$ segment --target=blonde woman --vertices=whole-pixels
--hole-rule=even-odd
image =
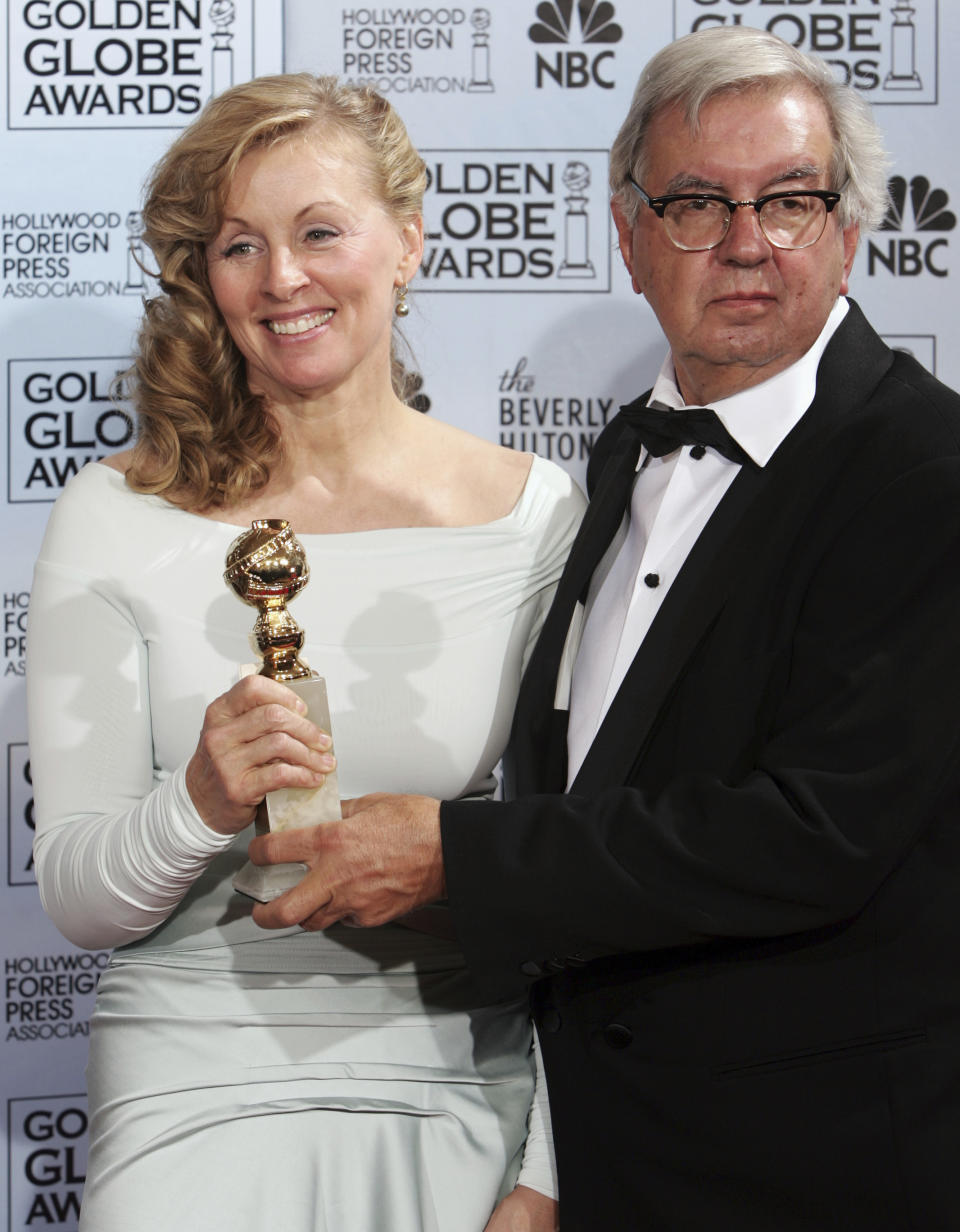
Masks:
[[[484,1005],[474,992],[456,941],[441,928],[262,932],[250,919],[251,903],[232,891],[258,801],[275,787],[317,785],[333,765],[328,743],[283,684],[237,671],[249,658],[250,611],[225,589],[221,576],[228,544],[256,517],[288,517],[306,550],[314,576],[294,610],[308,637],[304,655],[327,678],[343,796],[386,790],[453,796],[487,794],[507,736],[519,679],[582,512],[582,497],[564,473],[540,459],[502,449],[422,415],[404,403],[403,369],[394,356],[393,322],[421,259],[424,169],[395,112],[375,93],[303,75],[260,79],[215,98],[155,168],[144,209],[145,237],[159,265],[162,293],[147,305],[136,364],[137,443],[132,451],[84,468],[56,504],[37,566],[30,619],[29,710],[37,816],[36,863],[44,906],[65,935],[80,946],[117,948],[99,991],[88,1066],[92,1142],[81,1226],[89,1232],[200,1227],[299,1232],[451,1232],[555,1227],[548,1132],[533,1100],[535,1066],[528,1009],[520,1004]]]

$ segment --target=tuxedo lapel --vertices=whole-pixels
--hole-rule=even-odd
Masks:
[[[555,711],[557,674],[578,602],[582,602],[592,576],[621,523],[635,479],[639,445],[633,431],[623,423],[612,444],[573,545],[550,610],[523,679],[516,712],[513,742],[517,750],[529,750],[517,757],[517,789],[521,791],[548,790],[563,791],[566,779],[566,710]]]
[[[569,560],[569,567],[565,581],[565,592],[574,602],[583,600],[592,577],[628,509],[636,474],[640,446],[632,430],[626,427],[620,438],[617,451],[610,459],[600,478]]]
[[[825,351],[818,372],[817,392],[811,406],[764,469],[743,467],[696,542],[624,678],[570,790],[588,795],[612,784],[624,782],[640,754],[658,716],[683,673],[684,667],[719,615],[731,591],[759,559],[761,543],[785,494],[796,489],[797,484],[817,485],[830,483],[829,468],[821,464],[824,435],[842,423],[869,395],[892,362],[892,354],[868,325],[856,305],[851,302],[849,313]]]

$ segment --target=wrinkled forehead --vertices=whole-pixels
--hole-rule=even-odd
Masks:
[[[703,173],[710,182],[727,172],[734,173],[751,169],[771,178],[832,175],[835,158],[835,143],[826,106],[816,91],[790,82],[786,87],[759,86],[713,93],[692,117],[684,100],[659,107],[647,129],[640,159],[645,173],[671,180]]]
[[[325,121],[316,121],[293,130],[267,135],[253,142],[237,156],[220,186],[217,204],[216,230],[230,211],[230,203],[244,188],[255,171],[269,164],[270,155],[294,155],[304,168],[316,168],[318,179],[337,177],[346,171],[354,189],[371,197],[386,210],[379,171],[372,153],[358,136],[341,125]]]
[[[706,119],[735,111],[743,116],[752,114],[760,118],[768,115],[775,104],[785,99],[795,100],[798,106],[808,109],[812,106],[822,119],[826,131],[833,137],[833,129],[827,107],[821,95],[808,83],[801,79],[787,78],[763,78],[724,86],[706,94],[697,92],[666,101],[651,114],[647,127],[647,133],[657,127],[660,119],[669,115],[677,120],[691,137],[698,138]]]

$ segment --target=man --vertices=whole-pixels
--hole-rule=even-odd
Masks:
[[[960,1208],[949,1184],[960,1128],[960,398],[878,338],[845,294],[861,226],[877,225],[884,211],[884,154],[865,105],[822,66],[767,33],[737,27],[698,32],[667,47],[648,65],[612,154],[613,209],[626,268],[665,331],[671,350],[651,394],[623,410],[603,434],[591,463],[592,502],[524,682],[513,735],[517,798],[503,804],[373,796],[348,807],[344,824],[256,841],[258,860],[306,859],[313,869],[298,890],[255,913],[263,924],[376,923],[447,894],[456,932],[477,978],[496,996],[528,979],[550,1087],[564,1232],[623,1229],[944,1230],[960,1226]],[[679,406],[711,407],[672,437]]]

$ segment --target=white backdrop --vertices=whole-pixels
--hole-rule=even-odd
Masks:
[[[664,348],[650,311],[632,293],[616,252],[607,206],[607,153],[642,65],[664,42],[704,25],[734,23],[762,26],[821,54],[874,103],[894,158],[891,212],[883,230],[862,240],[851,290],[891,345],[906,347],[947,383],[960,388],[960,343],[952,281],[956,276],[954,191],[960,192],[954,124],[960,123],[960,6],[950,0],[490,0],[485,7],[405,3],[360,6],[323,0],[6,0],[0,90],[0,358],[5,426],[0,601],[3,629],[0,689],[0,774],[7,821],[0,900],[5,1026],[0,1048],[1,1232],[42,1228],[75,1229],[86,1156],[83,1064],[96,979],[107,955],[80,952],[61,939],[39,909],[31,863],[32,802],[24,707],[24,650],[32,566],[52,500],[78,466],[127,444],[133,429],[127,412],[109,401],[109,382],[126,364],[143,294],[151,291],[129,251],[138,247],[140,186],[151,163],[211,93],[258,73],[307,69],[371,83],[394,102],[430,167],[424,268],[413,285],[407,328],[427,412],[509,445],[553,457],[581,479],[594,437],[616,408],[651,384]]]

